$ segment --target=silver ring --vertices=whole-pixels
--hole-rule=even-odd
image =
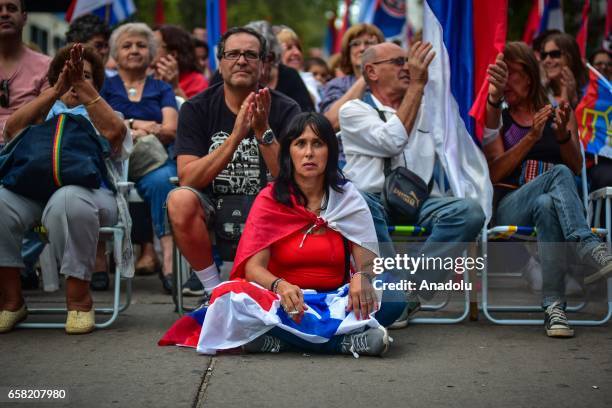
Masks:
[[[292,310],[294,311],[287,311],[285,312],[289,315],[296,315],[300,313],[296,310]]]

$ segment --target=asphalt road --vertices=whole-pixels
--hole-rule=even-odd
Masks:
[[[567,340],[547,339],[541,326],[496,326],[482,320],[449,326],[413,325],[403,330],[391,332],[394,339],[391,350],[385,358],[309,355],[299,353],[201,356],[190,349],[157,346],[156,342],[177,317],[168,297],[162,294],[156,277],[137,277],[134,286],[134,302],[112,327],[82,336],[67,336],[60,330],[18,330],[0,336],[0,389],[5,394],[11,389],[53,388],[67,390],[67,400],[63,403],[47,401],[9,402],[4,395],[0,396],[1,407],[249,407],[512,407],[612,407],[612,331],[611,327],[576,327],[576,337]],[[42,299],[59,304],[63,301],[61,293],[49,295],[34,293],[27,296],[30,305]],[[109,296],[104,294],[95,296],[98,303]]]

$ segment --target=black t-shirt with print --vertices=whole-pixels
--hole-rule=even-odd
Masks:
[[[231,134],[237,116],[230,111],[225,102],[223,82],[211,87],[184,103],[180,110],[175,148],[177,155],[190,155],[202,157],[217,149]],[[261,178],[260,151],[252,130],[247,137],[241,142],[234,154],[232,159],[228,164],[206,189],[206,192],[214,196],[227,194],[250,195],[255,195],[261,190]],[[269,118],[269,125],[277,138],[284,132],[292,118],[300,112],[299,106],[291,99],[271,89],[271,106]]]

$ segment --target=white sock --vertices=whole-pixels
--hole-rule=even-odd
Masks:
[[[202,270],[198,271],[194,271],[194,272],[201,282],[204,287],[205,291],[209,294],[211,293],[215,286],[221,283],[217,267],[214,263],[206,268]]]

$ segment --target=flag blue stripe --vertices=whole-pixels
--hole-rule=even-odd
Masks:
[[[448,53],[451,66],[451,91],[458,104],[460,115],[464,122],[469,133],[474,136],[474,122],[469,113],[474,97],[474,61],[475,57],[473,35],[474,30],[472,1],[460,0],[426,0],[442,27],[444,42]]]
[[[217,68],[216,57],[216,47],[218,42],[221,37],[221,28],[219,4],[217,0],[207,0],[206,5],[206,11],[207,33],[209,47],[211,51],[209,54],[209,65],[211,70],[213,71]]]

